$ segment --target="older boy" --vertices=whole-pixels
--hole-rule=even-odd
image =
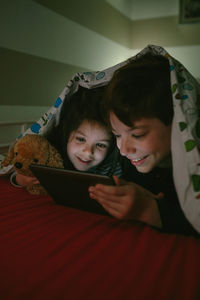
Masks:
[[[106,186],[98,184],[94,187],[89,188],[90,196],[97,201],[113,216],[119,219],[133,219],[138,220],[167,232],[174,232],[188,234],[198,235],[185,217],[180,207],[173,181],[172,173],[171,150],[171,133],[173,114],[173,109],[170,82],[169,61],[163,56],[150,54],[146,54],[122,67],[116,71],[108,86],[104,103],[108,121],[116,138],[117,144],[126,173],[126,182],[114,177],[117,186]]]

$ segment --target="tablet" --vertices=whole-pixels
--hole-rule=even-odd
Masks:
[[[88,187],[99,183],[107,185],[114,185],[114,180],[107,176],[100,175],[88,173],[77,171],[67,170],[63,169],[32,164],[30,167],[33,173],[38,179],[43,187],[47,190],[48,194],[52,197],[54,201],[58,204],[78,209],[105,215],[109,215],[99,203],[96,200],[89,198]]]

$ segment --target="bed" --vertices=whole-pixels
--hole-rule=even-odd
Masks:
[[[0,300],[22,300],[59,299],[80,300],[84,299],[101,300],[151,299],[168,300],[200,300],[200,239],[178,235],[161,233],[150,227],[137,222],[129,221],[120,221],[108,216],[99,215],[62,206],[56,205],[50,196],[37,196],[31,195],[22,188],[17,188],[11,185],[7,176],[0,176]]]

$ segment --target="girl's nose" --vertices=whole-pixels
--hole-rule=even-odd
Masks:
[[[85,144],[83,148],[83,152],[89,155],[93,155],[94,151],[94,147],[91,145]]]

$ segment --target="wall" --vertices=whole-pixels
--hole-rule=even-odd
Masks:
[[[178,16],[169,16],[171,17],[166,17],[151,19],[138,20],[132,22],[132,36],[131,47],[138,49],[144,48],[148,44],[153,44],[162,46],[173,56],[183,63],[187,68],[196,78],[200,79],[200,23],[186,24],[180,25]]]
[[[16,1],[10,0],[1,0],[0,7],[0,62],[3,67],[4,75],[3,80],[0,87],[2,91],[1,104],[12,105],[50,105],[54,99],[74,73],[89,70],[97,70],[108,67],[130,56],[130,36],[131,22],[113,9],[107,4],[104,6],[95,5],[105,1],[94,0],[80,1],[42,1],[20,0]],[[113,29],[113,39],[109,38]],[[42,5],[48,3],[48,7]],[[84,3],[83,8],[80,6]]]
[[[105,0],[132,20],[131,39],[131,49],[138,51],[143,48],[148,44],[161,45],[173,56],[182,62],[193,75],[200,80],[200,23],[183,24],[179,24],[179,16],[181,9],[180,4],[185,1],[175,0],[131,0]]]

